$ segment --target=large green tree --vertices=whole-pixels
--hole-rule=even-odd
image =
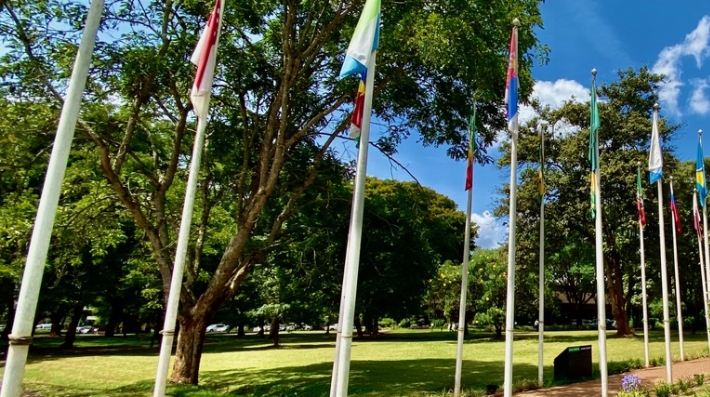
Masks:
[[[356,82],[336,78],[363,1],[238,0],[227,4],[206,148],[179,317],[180,332],[171,381],[197,384],[205,325],[223,303],[231,298],[255,265],[263,263],[280,235],[282,226],[302,203],[301,195],[311,185],[333,142],[349,123],[343,110],[352,99]],[[172,272],[173,250],[182,199],[182,188],[191,146],[194,121],[187,95],[195,70],[188,60],[211,6],[203,1],[112,0],[103,20],[80,121],[78,140],[89,140],[95,146],[104,178],[150,244],[167,295]],[[523,97],[532,87],[530,68],[536,54],[544,61],[547,50],[539,45],[534,32],[542,23],[537,0],[413,2],[385,1],[382,6],[382,33],[375,80],[374,114],[388,125],[380,139],[382,147],[392,151],[398,142],[410,134],[419,134],[425,145],[446,145],[454,158],[464,156],[467,119],[473,90],[478,91],[479,124],[492,127],[479,137],[482,148],[493,140],[493,131],[504,126],[502,102],[511,19],[521,18],[519,71]],[[0,18],[1,34],[6,47],[0,71],[7,84],[1,88],[5,95],[55,106],[61,105],[65,79],[69,74],[85,12],[84,1],[43,0],[5,4]],[[210,221],[220,211],[230,215],[231,227],[212,227]],[[207,242],[219,253],[204,257]],[[479,159],[485,159],[485,151],[479,151]]]

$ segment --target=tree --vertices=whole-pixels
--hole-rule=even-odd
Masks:
[[[637,281],[638,247],[638,233],[635,184],[637,162],[646,165],[651,129],[652,106],[658,99],[656,92],[663,76],[651,74],[645,67],[637,71],[632,69],[619,71],[619,80],[601,86],[599,92],[604,101],[599,106],[601,120],[600,139],[601,189],[603,212],[604,265],[608,299],[617,323],[617,334],[622,335],[631,333],[627,319],[626,302]],[[522,164],[537,164],[538,122],[545,122],[551,128],[546,131],[546,183],[548,187],[546,210],[547,252],[560,252],[571,242],[593,248],[595,243],[594,223],[590,215],[588,146],[589,104],[570,101],[557,110],[538,108],[539,116],[522,128],[519,159]],[[538,205],[536,200],[537,182],[532,173],[523,171],[521,175],[522,182],[518,199],[518,240],[528,244],[518,244],[517,262],[524,268],[537,268],[537,233]],[[662,141],[668,141],[679,126],[670,124],[661,117],[660,126]],[[670,148],[664,148],[664,173],[671,174],[677,165]],[[647,252],[658,251],[658,233],[647,227]],[[653,203],[656,198],[647,193],[646,208],[655,208]],[[648,210],[648,224],[655,224],[654,211]],[[497,211],[499,215],[507,212],[507,206],[504,202]],[[502,156],[501,164],[509,163],[509,156]],[[577,253],[583,255],[590,248],[578,249]],[[654,257],[647,256],[648,265],[654,263]]]
[[[204,328],[222,304],[232,298],[251,270],[264,262],[280,236],[283,224],[298,210],[303,192],[311,185],[333,142],[350,124],[346,114],[337,112],[352,99],[353,82],[336,80],[343,54],[363,2],[327,1],[264,1],[242,0],[227,9],[221,42],[209,137],[204,162],[179,317],[180,329],[172,382],[197,383]],[[78,131],[96,147],[103,177],[148,240],[162,280],[163,294],[169,293],[174,243],[182,200],[181,181],[185,180],[194,125],[187,95],[194,70],[187,61],[209,8],[202,1],[118,1],[107,10],[100,34]],[[538,44],[534,31],[542,24],[537,0],[512,0],[492,5],[486,0],[471,0],[464,2],[440,3],[384,2],[382,31],[375,87],[374,113],[390,127],[380,139],[380,147],[391,152],[397,143],[412,133],[420,133],[423,144],[448,145],[451,156],[461,159],[465,153],[467,117],[474,89],[478,92],[480,126],[490,126],[480,138],[481,148],[492,142],[494,131],[504,126],[501,102],[510,26],[513,17],[521,18],[519,72],[524,96],[532,88],[530,70],[535,53],[544,61],[548,50]],[[86,8],[82,1],[44,0],[5,6],[0,22],[7,51],[3,56],[0,73],[9,83],[2,92],[19,100],[41,98],[47,105],[62,103],[62,81],[68,75],[78,36],[74,27],[82,25]],[[233,222],[228,231],[210,226],[211,217],[223,210]],[[204,246],[209,239],[221,254],[204,261]],[[483,149],[478,160],[487,160]]]

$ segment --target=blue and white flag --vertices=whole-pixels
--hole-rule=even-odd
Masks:
[[[658,120],[658,112],[654,110],[651,142],[650,149],[649,160],[650,182],[653,183],[660,180],[662,177],[662,168],[663,164],[659,133]]]

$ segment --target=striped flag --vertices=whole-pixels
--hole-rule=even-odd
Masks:
[[[702,144],[702,138],[699,136],[697,151],[696,162],[696,188],[699,194],[700,198],[700,205],[704,207],[705,205],[707,194],[707,188],[705,174],[704,160],[704,156]]]
[[[191,62],[197,65],[197,69],[191,92],[191,101],[197,116],[203,119],[207,117],[209,106],[209,100],[212,88],[217,51],[217,45],[221,27],[223,6],[222,0],[216,0],[213,10],[209,17],[207,24],[193,53],[191,58]]]
[[[379,48],[380,26],[380,0],[367,0],[365,4],[361,15],[350,42],[343,65],[340,72],[340,78],[355,74],[361,75],[364,82],[367,71],[367,66],[373,53]]]
[[[596,182],[598,167],[599,165],[597,155],[598,149],[597,145],[598,139],[597,140],[598,129],[600,126],[600,120],[598,111],[597,100],[596,78],[594,78],[591,90],[591,97],[590,104],[591,108],[590,113],[591,117],[590,126],[590,137],[588,158],[591,164],[590,181],[591,182],[590,197],[591,215],[593,219],[596,217],[596,202],[598,192],[596,192]]]
[[[365,85],[364,76],[362,76],[359,85],[357,93],[355,98],[353,112],[351,117],[350,136],[353,139],[359,139],[361,131],[362,125],[362,120],[364,109]]]
[[[673,185],[672,181],[671,180],[670,187],[671,192],[670,195],[670,204],[671,210],[675,223],[676,229],[678,233],[682,233],[682,227],[681,222],[676,203],[674,194]]]
[[[505,95],[505,102],[507,105],[508,130],[513,134],[517,134],[519,128],[518,121],[518,48],[518,42],[517,27],[513,27],[512,31],[509,55],[509,64],[508,68]]]
[[[465,190],[470,190],[473,186],[473,169],[475,146],[475,134],[476,128],[475,124],[476,118],[476,101],[474,97],[472,108],[471,115],[469,122],[469,134],[466,177]]]
[[[653,183],[660,180],[662,177],[662,168],[663,164],[659,133],[657,112],[654,112],[650,150],[649,156],[649,160],[650,182]]]
[[[646,219],[644,205],[643,200],[642,181],[640,168],[637,168],[637,207],[639,215],[639,221],[642,227],[646,225]]]
[[[695,229],[699,239],[702,239],[703,235],[701,224],[701,219],[699,210],[698,206],[697,191],[693,193],[693,215],[694,229]]]

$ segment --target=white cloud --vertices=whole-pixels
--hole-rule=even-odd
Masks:
[[[471,214],[471,219],[478,227],[478,234],[475,241],[477,246],[484,248],[495,248],[504,243],[507,236],[507,228],[496,218],[488,211],[484,211],[483,214],[479,214],[475,213]]]
[[[685,37],[683,42],[672,46],[666,47],[660,52],[657,60],[652,69],[654,73],[662,74],[666,76],[666,81],[661,86],[659,93],[659,97],[664,107],[674,114],[679,115],[681,114],[678,104],[678,98],[680,94],[681,88],[684,84],[681,78],[682,71],[680,69],[681,58],[685,56],[694,56],[697,68],[702,68],[703,62],[710,54],[710,16],[705,15],[700,21],[695,29]],[[704,88],[699,91],[696,85],[690,105],[692,111],[697,112],[696,106],[703,108],[704,104],[694,105],[693,100],[698,92],[698,99],[704,99]]]
[[[708,80],[702,79],[695,79],[690,81],[694,88],[694,89],[689,102],[690,108],[692,112],[697,114],[704,115],[710,112],[710,100],[706,97],[705,91],[708,86]]]
[[[570,101],[581,103],[589,100],[590,93],[588,88],[585,87],[577,81],[565,79],[559,79],[553,82],[549,81],[538,81],[534,84],[532,94],[530,99],[537,99],[543,107],[548,106],[554,109],[560,108],[565,102]],[[527,105],[520,105],[519,121],[522,126],[537,115],[531,106]],[[568,125],[563,123],[559,123],[555,125],[555,131],[567,134],[577,130]],[[495,147],[497,147],[504,140],[509,139],[509,135],[507,131],[501,131],[497,134]]]

